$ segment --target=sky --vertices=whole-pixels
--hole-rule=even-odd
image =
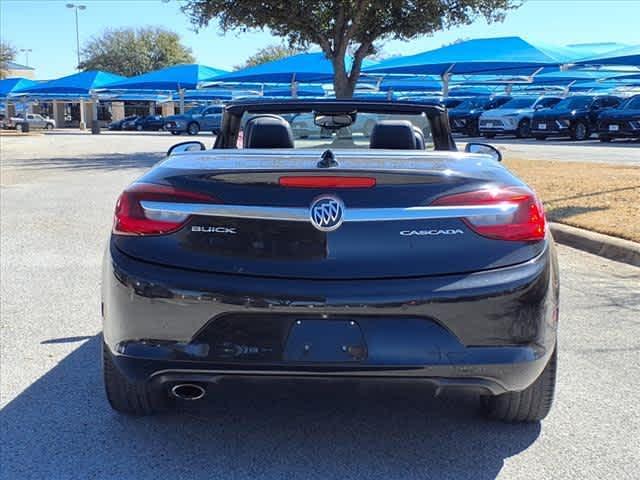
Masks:
[[[180,10],[180,1],[173,0],[81,0],[0,0],[0,38],[20,49],[31,49],[29,65],[35,68],[37,79],[50,79],[74,73],[77,64],[74,11],[64,6],[71,1],[88,6],[86,10],[79,12],[80,44],[108,28],[151,26],[162,26],[180,34],[185,45],[191,48],[198,63],[227,70],[239,64],[261,47],[281,41],[267,32],[235,33],[221,34],[214,24],[195,33],[186,16]],[[505,22],[488,24],[480,18],[472,24],[405,42],[390,41],[381,46],[385,55],[407,55],[437,48],[461,38],[481,38],[507,36],[520,36],[531,42],[560,45],[580,43],[613,42],[628,44],[640,44],[640,0],[527,0],[521,8],[508,12]],[[16,62],[26,63],[25,53],[19,51]]]

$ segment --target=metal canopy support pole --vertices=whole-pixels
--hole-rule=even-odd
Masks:
[[[291,86],[291,94],[292,98],[297,98],[298,96],[298,83],[295,79],[295,72],[292,77]]]
[[[79,98],[80,119],[79,126],[80,130],[85,130],[86,128],[85,115],[85,103],[83,98]]]
[[[449,73],[445,73],[441,75],[442,85],[442,94],[443,98],[447,98],[449,93],[449,85],[450,75]]]
[[[442,94],[443,98],[447,99],[449,92],[449,84],[452,74],[453,73],[451,73],[455,66],[455,64],[451,64],[447,70],[441,75],[441,79],[443,84],[442,90]]]
[[[180,114],[184,114],[185,110],[185,90],[183,89],[179,89],[179,110]]]

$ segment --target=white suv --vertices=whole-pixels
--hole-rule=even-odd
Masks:
[[[514,134],[519,138],[525,138],[530,136],[530,132],[531,120],[534,112],[547,108],[550,108],[562,100],[562,97],[552,96],[545,96],[541,97],[531,96],[522,96],[520,97],[515,97],[503,105],[499,108],[485,111],[480,117],[479,122],[479,129],[481,134],[487,138],[492,138],[498,134]]]

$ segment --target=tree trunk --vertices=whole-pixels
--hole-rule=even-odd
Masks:
[[[352,98],[355,86],[355,82],[352,82],[345,68],[345,55],[338,53],[331,59],[334,70],[334,78],[333,82],[334,86],[334,92],[337,99],[347,99]]]

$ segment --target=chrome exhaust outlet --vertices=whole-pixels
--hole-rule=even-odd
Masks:
[[[180,384],[174,385],[171,389],[171,394],[175,397],[182,400],[193,401],[201,399],[205,396],[206,392],[205,388],[200,385],[187,383],[185,384]]]

